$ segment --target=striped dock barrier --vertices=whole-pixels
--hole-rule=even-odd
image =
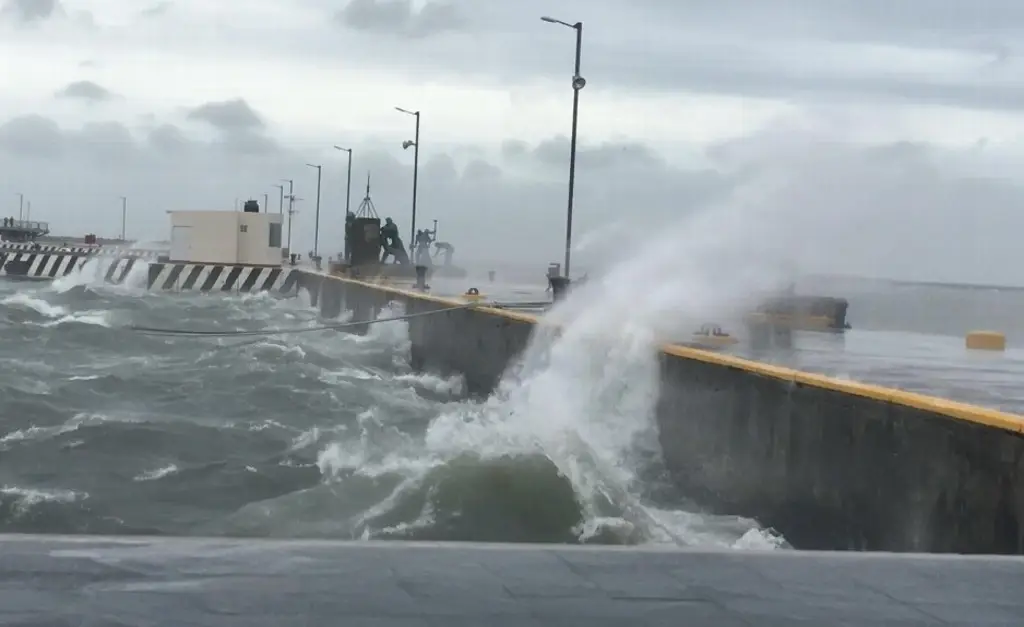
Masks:
[[[67,275],[79,268],[89,259],[92,255],[69,253],[58,254],[25,252],[11,252],[0,250],[0,277],[13,278],[31,280],[43,280],[59,278]]]
[[[151,290],[176,291],[227,292],[256,292],[265,291],[287,294],[297,290],[301,272],[293,268],[277,266],[259,266],[227,265],[179,262],[181,263],[150,263],[147,286]]]
[[[161,256],[168,253],[164,250],[154,250],[118,247],[81,246],[39,245],[28,243],[12,243],[0,242],[0,252],[11,253],[26,253],[101,256],[131,257],[156,260]]]
[[[214,292],[256,292],[267,291],[282,294],[298,293],[301,272],[292,267],[172,262],[153,262],[142,256],[127,255],[107,258],[107,255],[66,252],[39,252],[35,250],[14,252],[0,248],[0,279],[43,281],[60,278],[82,269],[92,260],[100,261],[105,283],[122,285],[136,267],[147,266],[146,288],[150,290]]]
[[[101,248],[94,246],[66,246],[49,244],[19,243],[0,242],[0,250],[7,252],[25,252],[48,253],[55,253],[92,254]]]

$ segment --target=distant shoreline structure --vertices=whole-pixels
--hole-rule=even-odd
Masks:
[[[819,281],[845,281],[866,284],[880,284],[899,287],[923,287],[962,290],[977,291],[1024,291],[1024,285],[975,284],[971,283],[897,279],[851,275],[831,274],[809,274],[801,277],[802,280]]]

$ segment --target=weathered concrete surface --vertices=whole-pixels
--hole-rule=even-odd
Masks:
[[[751,516],[781,532],[795,547],[806,549],[868,550],[1024,554],[1024,419],[997,412],[892,390],[844,382],[691,349],[672,349],[662,355],[662,387],[657,413],[663,457],[683,495],[717,512]],[[526,347],[533,325],[531,316],[487,310],[460,309],[409,320],[414,368],[463,373],[471,390],[483,394],[494,388],[510,362]],[[319,291],[340,291],[344,309],[354,311],[354,320],[371,320],[389,300],[404,302],[408,313],[450,308],[455,302],[396,289],[316,276]]]
[[[322,315],[329,318],[337,317],[336,310],[351,312],[353,322],[374,321],[380,311],[391,301],[401,302],[408,314],[450,309],[433,315],[410,320],[411,365],[418,370],[430,370],[438,373],[463,375],[468,389],[472,394],[486,394],[494,389],[511,360],[525,349],[534,326],[529,315],[491,315],[470,309],[451,309],[458,303],[451,300],[410,293],[407,289],[335,279],[310,273],[300,278],[300,286],[319,302]],[[352,332],[364,334],[366,327],[356,327]]]
[[[1018,434],[891,402],[886,402],[666,354],[662,358],[663,383],[658,412],[664,458],[677,484],[688,494],[721,512],[741,512],[781,531],[799,548],[980,553],[1024,553],[1020,521],[1024,519],[1024,439]]]
[[[526,348],[534,325],[525,317],[490,315],[474,309],[459,309],[440,313],[410,321],[411,359],[414,368],[445,373],[459,373],[463,375],[468,390],[475,394],[487,394],[496,387],[510,362]],[[406,303],[407,313],[416,313],[452,307],[447,303],[410,298]]]
[[[564,626],[779,627],[863,626],[912,627],[961,625],[967,627],[1019,627],[1024,613],[1024,559],[944,557],[873,554],[711,552],[515,545],[248,541],[200,539],[9,537],[0,540],[0,623],[7,625],[86,625],[270,627],[338,625],[394,627]]]

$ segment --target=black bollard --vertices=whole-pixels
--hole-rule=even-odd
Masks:
[[[550,285],[554,301],[558,302],[564,299],[567,294],[568,294],[571,282],[568,277],[558,276],[551,276],[549,279],[549,285]]]
[[[428,288],[426,281],[428,267],[424,265],[418,265],[415,267],[416,277],[415,289],[426,291]]]

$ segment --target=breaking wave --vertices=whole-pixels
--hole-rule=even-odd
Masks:
[[[322,331],[256,340],[160,338],[132,334],[125,325],[237,329],[318,324],[317,314],[305,296],[285,300],[268,295],[174,295],[145,292],[143,281],[104,286],[102,262],[49,285],[0,285],[0,531],[29,532],[414,539],[519,542],[663,543],[766,548],[786,546],[782,539],[747,519],[704,515],[676,495],[661,465],[651,402],[657,392],[651,335],[638,328],[613,338],[583,331],[565,338],[539,336],[490,398],[468,399],[461,380],[413,372],[408,365],[409,341],[405,321],[375,323],[365,337]]]

